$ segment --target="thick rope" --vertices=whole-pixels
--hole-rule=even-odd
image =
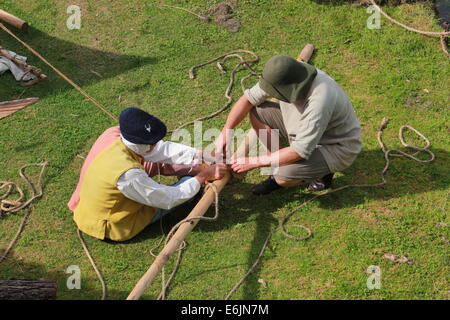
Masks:
[[[194,80],[196,76],[195,73],[196,69],[200,68],[218,61],[217,67],[223,75],[225,72],[223,66],[226,61],[231,58],[237,58],[241,61],[235,65],[230,74],[229,82],[224,94],[227,101],[223,106],[214,112],[206,116],[203,116],[188,122],[168,132],[168,134],[175,132],[196,122],[210,119],[218,115],[230,107],[232,100],[231,93],[235,80],[235,75],[242,67],[250,73],[241,79],[241,85],[244,91],[243,82],[251,76],[259,76],[259,74],[253,70],[250,64],[254,64],[259,61],[259,57],[253,52],[248,50],[239,49],[217,57],[200,64],[194,66],[189,69],[189,78]],[[254,58],[248,59],[243,58],[242,53],[251,55]]]
[[[0,210],[0,216],[17,212],[27,207],[29,207],[23,218],[15,235],[0,258],[0,263],[4,261],[8,255],[10,251],[14,246],[22,233],[30,215],[31,215],[32,211],[29,206],[36,199],[42,197],[43,194],[42,179],[48,162],[37,164],[30,164],[23,166],[19,169],[19,174],[28,186],[31,193],[31,198],[23,203],[24,193],[17,183],[6,181],[0,181],[0,190],[6,188],[7,188],[7,192],[0,196],[1,203]],[[25,174],[24,170],[31,166],[39,166],[41,169],[38,180],[37,187],[33,184]],[[20,195],[17,200],[11,201],[6,199],[12,192],[14,186]]]
[[[0,190],[7,188],[6,192],[0,196],[0,216],[1,216],[17,212],[28,206],[36,199],[42,197],[43,193],[42,180],[46,167],[48,163],[46,162],[36,164],[28,164],[23,166],[19,169],[19,173],[20,177],[24,180],[28,187],[31,193],[31,197],[27,201],[23,202],[25,196],[23,191],[18,184],[13,182],[7,181],[0,181]],[[37,166],[41,168],[38,179],[37,187],[30,181],[29,177],[25,174],[24,170],[32,166]],[[15,187],[19,194],[19,198],[15,200],[8,200],[6,199],[12,192]]]
[[[377,139],[385,158],[385,165],[380,174],[381,176],[381,182],[374,184],[351,184],[327,191],[327,192],[319,194],[306,201],[283,217],[279,222],[279,224],[267,237],[254,264],[249,269],[245,275],[237,282],[225,297],[227,301],[236,291],[239,287],[253,272],[262,258],[264,253],[268,246],[270,240],[276,232],[280,230],[287,237],[293,240],[302,241],[309,239],[313,234],[309,228],[303,226],[299,226],[306,230],[308,234],[304,237],[297,237],[290,234],[286,231],[285,226],[289,218],[310,202],[322,196],[328,195],[345,189],[352,188],[379,187],[384,186],[387,182],[385,175],[389,168],[390,162],[390,156],[399,156],[408,158],[417,162],[423,163],[432,162],[435,158],[434,153],[429,150],[430,142],[425,136],[413,127],[406,125],[400,127],[399,134],[399,138],[402,145],[406,148],[416,150],[412,155],[397,149],[386,149],[385,145],[382,139],[382,132],[387,127],[388,121],[387,117],[383,119],[377,133]],[[421,138],[425,141],[425,146],[423,147],[414,146],[406,143],[404,137],[404,130],[410,130],[417,134]],[[416,157],[416,155],[423,152],[430,154],[430,158],[423,160]]]
[[[71,80],[64,74],[50,63],[46,59],[30,46],[19,38],[11,31],[7,27],[0,23],[0,28],[2,29],[10,35],[41,60],[47,65],[63,79],[75,88],[79,92],[99,108],[113,120],[118,123],[117,117],[113,114],[104,106],[91,96],[75,83]]]
[[[409,31],[424,35],[436,37],[440,37],[440,41],[441,47],[445,54],[449,57],[450,57],[450,55],[447,49],[446,39],[447,41],[449,34],[450,36],[450,31],[448,30],[441,32],[424,31],[410,27],[398,21],[387,14],[376,4],[374,0],[369,0],[372,5],[384,16],[390,21]]]
[[[81,231],[77,228],[77,234],[86,255],[88,259],[95,271],[100,282],[101,282],[102,288],[102,295],[101,300],[105,300],[106,299],[107,291],[107,286],[105,281],[93,258],[91,255],[89,250],[82,235]]]
[[[28,219],[32,212],[30,207],[29,207],[23,218],[15,235],[11,241],[8,246],[3,253],[3,254],[0,258],[0,263],[4,261],[8,255],[11,249],[13,248],[20,236],[23,231]]]

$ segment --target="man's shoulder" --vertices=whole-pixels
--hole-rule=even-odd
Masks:
[[[317,69],[318,73],[312,84],[309,94],[311,96],[333,96],[333,97],[337,94],[343,94],[344,92],[340,86],[329,74],[324,71]]]

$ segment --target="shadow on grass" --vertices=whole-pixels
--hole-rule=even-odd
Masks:
[[[37,29],[30,27],[28,33],[21,33],[11,28],[14,33],[36,50],[53,65],[82,88],[148,64],[155,64],[158,60],[153,57],[146,57],[113,53],[84,46],[53,37]],[[49,79],[29,87],[22,87],[8,72],[0,77],[0,100],[16,99],[18,94],[25,91],[27,96],[37,96],[41,98],[73,88],[40,60],[5,32],[0,29],[0,46],[28,57],[28,63],[42,69],[44,73],[48,75]]]
[[[287,204],[296,201],[298,205],[311,198],[314,194],[306,192],[301,188],[279,190],[267,196],[259,197],[252,195],[250,191],[253,184],[242,182],[234,182],[225,188],[220,199],[220,216],[217,222],[200,222],[193,232],[213,232],[230,229],[239,230],[239,224],[252,221],[256,225],[245,265],[245,270],[251,267],[255,261],[267,236],[274,230],[278,223],[278,218],[272,214]],[[448,151],[437,149],[431,149],[436,155],[436,161],[426,164],[417,163],[407,159],[392,159],[391,168],[387,174],[388,184],[381,188],[358,188],[350,189],[316,199],[321,207],[332,211],[352,207],[370,200],[387,200],[413,194],[436,190],[446,190],[448,186],[448,165],[450,158]],[[28,265],[10,255],[6,261],[0,267],[0,278],[5,279],[6,274],[8,278],[25,279],[44,278],[58,281],[58,299],[80,299],[80,291],[66,289],[67,274],[63,270],[59,272],[50,272],[42,265],[37,264]],[[338,187],[352,183],[379,183],[379,171],[384,167],[383,154],[378,150],[362,151],[354,165],[334,181],[334,187]],[[242,299],[259,299],[261,287],[258,281],[261,269],[264,262],[264,257],[252,274],[242,285]],[[187,215],[194,205],[193,203],[180,208],[165,219],[163,225],[166,234],[172,226]],[[128,243],[137,243],[161,236],[159,223],[155,223],[147,228]],[[83,294],[83,298],[92,299],[98,299],[101,295],[101,289],[96,281],[92,280],[83,288],[89,292]],[[210,272],[237,267],[237,263],[206,270],[191,275],[188,279]],[[127,296],[129,292],[109,292],[108,297],[112,299],[121,299]],[[209,208],[208,216],[213,215],[213,209]],[[116,245],[114,241],[105,241],[109,244]],[[262,175],[261,180],[267,178]],[[107,278],[109,274],[103,274]]]
[[[224,189],[220,202],[220,216],[217,222],[200,222],[193,232],[214,232],[238,227],[242,224],[251,220],[255,222],[256,226],[247,259],[247,269],[251,267],[257,258],[265,240],[278,224],[278,219],[273,216],[273,212],[294,201],[299,205],[316,194],[308,192],[301,187],[279,190],[267,196],[259,197],[251,194],[252,184],[235,182]],[[387,186],[372,188],[353,188],[316,199],[322,209],[339,210],[345,208],[351,208],[368,201],[387,200],[407,195],[435,190],[445,190],[448,186],[447,176],[450,157],[447,151],[439,149],[432,149],[436,156],[436,160],[431,163],[418,163],[408,159],[400,158],[391,158],[390,169],[387,174]],[[349,184],[371,183],[375,184],[381,181],[379,174],[384,166],[384,160],[382,152],[378,150],[363,151],[353,165],[334,181],[334,188]],[[242,299],[259,299],[259,293],[261,286],[258,282],[260,272],[264,258],[243,285],[243,294]],[[165,219],[164,225],[165,233],[174,225],[188,214],[194,205],[192,204],[181,208]],[[140,234],[129,242],[139,242],[161,235],[159,223],[148,227]],[[210,216],[214,213],[211,207],[206,215]],[[261,180],[267,178],[263,176]]]

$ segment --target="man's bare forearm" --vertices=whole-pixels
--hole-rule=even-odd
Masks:
[[[233,129],[242,122],[242,121],[249,112],[253,107],[253,106],[248,100],[245,96],[242,96],[236,103],[231,110],[227,118],[227,120],[224,126],[223,130],[229,129]]]
[[[260,167],[275,166],[281,166],[291,164],[304,159],[300,155],[290,147],[285,147],[275,152],[265,155],[259,156],[257,159],[258,164]]]

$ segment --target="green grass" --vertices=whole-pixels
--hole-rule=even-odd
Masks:
[[[403,159],[394,159],[384,188],[346,190],[310,203],[290,220],[288,231],[300,234],[295,224],[305,224],[313,230],[313,237],[305,242],[291,241],[277,233],[257,270],[232,298],[253,299],[449,299],[449,247],[440,237],[449,238],[448,195],[449,189],[449,61],[440,50],[438,39],[411,33],[383,20],[381,30],[369,30],[365,26],[368,15],[364,7],[349,5],[347,1],[331,3],[307,0],[273,1],[240,1],[235,13],[243,25],[238,33],[232,34],[213,24],[207,24],[184,12],[158,6],[155,1],[59,0],[0,0],[0,7],[28,20],[32,28],[28,34],[16,33],[118,116],[124,107],[140,107],[164,119],[170,128],[215,110],[224,103],[223,93],[228,81],[212,65],[199,70],[196,80],[188,79],[187,70],[192,66],[235,49],[252,49],[262,58],[258,71],[272,55],[281,53],[296,56],[305,43],[313,43],[318,49],[311,63],[335,78],[350,96],[363,128],[364,149],[354,165],[336,178],[336,186],[364,182],[376,183],[384,163],[375,136],[380,120],[389,116],[391,122],[383,137],[389,147],[400,147],[396,132],[402,124],[411,124],[431,140],[436,159],[432,164],[422,164]],[[0,265],[0,279],[21,278],[46,278],[58,280],[58,299],[98,299],[101,294],[101,287],[80,246],[67,202],[77,182],[82,160],[76,155],[85,155],[99,134],[115,123],[6,34],[0,31],[0,45],[29,57],[29,62],[40,67],[49,75],[49,80],[32,87],[21,87],[7,74],[0,77],[0,101],[33,96],[42,98],[39,102],[0,121],[0,180],[20,181],[17,170],[26,163],[49,160],[43,199],[35,202],[32,216],[12,255]],[[169,292],[169,299],[221,299],[252,265],[268,233],[276,227],[278,219],[310,197],[309,193],[295,189],[261,198],[250,195],[250,187],[264,178],[253,171],[241,182],[226,188],[221,195],[221,215],[218,222],[201,222],[188,238],[188,247],[181,267]],[[132,242],[114,244],[85,237],[108,283],[110,299],[124,299],[153,260],[149,251],[161,238],[159,227],[155,225],[148,228]],[[422,29],[439,31],[432,9],[422,3],[385,8],[396,18]],[[0,247],[4,249],[15,233],[23,213],[0,218]],[[82,30],[70,31],[65,27],[66,7],[76,3],[83,8]],[[66,290],[66,267],[80,265],[82,273],[82,290]],[[376,264],[382,269],[382,289],[368,291],[366,268]],[[217,1],[168,2],[201,12]],[[404,254],[413,260],[413,264],[396,264],[383,258],[384,253]],[[203,123],[203,128],[222,127],[224,115]],[[161,286],[156,281],[142,298],[155,299]],[[260,278],[268,283],[267,289],[257,283]],[[236,99],[241,93],[239,87],[233,94]],[[447,227],[435,226],[441,222],[447,223]]]

